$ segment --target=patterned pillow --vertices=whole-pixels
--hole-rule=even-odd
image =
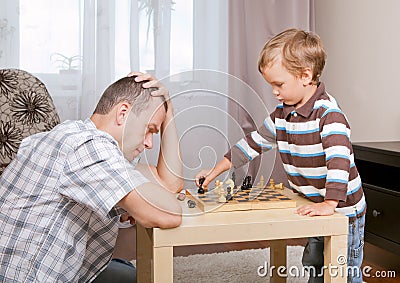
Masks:
[[[0,72],[0,163],[0,175],[15,156],[22,139],[28,136],[36,133],[50,130],[55,126],[60,123],[60,120],[52,100],[44,84],[37,78],[25,71],[14,69],[1,69]]]

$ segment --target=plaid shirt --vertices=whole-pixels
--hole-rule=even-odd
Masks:
[[[117,235],[119,215],[124,211],[115,205],[134,188],[148,181],[125,160],[115,140],[108,134],[97,129],[90,119],[84,121],[68,121],[59,125],[49,132],[41,133],[28,137],[22,142],[16,157],[0,177],[0,282],[85,282],[94,278],[107,264],[111,257]]]

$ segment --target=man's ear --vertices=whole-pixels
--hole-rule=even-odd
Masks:
[[[312,84],[313,72],[311,69],[312,68],[304,68],[301,75],[301,79],[304,87],[305,86]]]
[[[115,119],[117,125],[123,125],[128,117],[129,114],[131,110],[131,107],[129,103],[125,102],[121,102],[116,106]]]

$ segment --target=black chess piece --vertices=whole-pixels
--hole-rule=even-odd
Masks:
[[[246,179],[247,179],[246,182],[247,190],[251,190],[252,186],[251,179],[253,178],[251,176],[247,176]]]
[[[232,190],[230,186],[229,187],[228,185],[227,190],[226,200],[229,201],[233,199],[233,197],[231,193]]]
[[[204,194],[205,192],[203,187],[202,186],[205,180],[205,177],[201,177],[199,180],[199,185],[198,194]]]
[[[241,187],[241,191],[246,191],[247,190],[247,186],[246,181],[247,183],[247,178],[246,176],[243,180]]]
[[[188,200],[187,203],[189,208],[195,208],[196,206],[196,205],[195,201],[191,200]]]

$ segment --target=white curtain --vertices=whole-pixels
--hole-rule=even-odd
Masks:
[[[126,2],[116,13],[116,1],[102,0],[84,0],[83,35],[83,44],[82,93],[80,118],[87,117],[91,114],[101,94],[107,86],[115,80],[116,74],[116,70],[115,53],[122,53],[115,44],[116,28],[126,29],[129,35],[129,46],[126,53],[123,55],[130,64],[130,69],[126,73],[132,70],[140,70],[139,34],[139,8],[141,4],[139,0],[133,0]],[[150,5],[149,9],[153,9],[153,14],[146,14],[153,17],[146,23],[151,23],[153,27],[148,27],[150,31],[153,31],[154,51],[154,75],[160,79],[169,75],[170,65],[170,42],[171,20],[171,0],[153,0],[151,1],[141,1]],[[129,9],[129,25],[123,27],[118,23],[119,19],[118,13],[122,11],[125,7]]]
[[[181,6],[190,7],[191,0],[180,1],[164,0],[120,0],[116,1],[104,0],[0,0],[0,68],[20,68],[32,73],[44,82],[53,98],[62,120],[71,119],[84,119],[91,114],[101,94],[108,85],[132,70],[152,73],[161,79],[170,75],[171,66],[174,62],[171,58],[171,18],[173,12],[175,17],[179,17],[175,11],[182,10]],[[193,37],[192,32],[183,34],[189,42]],[[192,69],[194,61],[190,60],[186,67]],[[63,41],[65,46],[72,46],[69,50],[62,47]],[[187,14],[192,15],[193,11],[188,9]],[[190,27],[193,23],[182,23]],[[62,16],[68,19],[61,21]]]
[[[265,43],[272,37],[285,29],[292,27],[314,31],[314,0],[254,0],[250,1],[244,0],[230,0],[229,4],[229,73],[249,84],[264,103],[270,114],[279,102],[273,96],[270,86],[266,83],[258,71],[257,63],[259,54]],[[241,168],[241,170],[237,170],[237,175],[242,177],[246,174],[255,177],[264,174],[265,179],[272,171],[272,177],[287,184],[287,179],[282,166],[279,155],[275,156],[275,152],[271,152],[266,154],[251,161],[248,168]],[[243,102],[241,106],[249,112],[247,113],[235,103],[229,103],[229,113],[233,116],[235,121],[240,125],[244,133],[248,133],[259,127],[268,114],[267,111],[256,111],[257,107],[253,102],[258,100],[248,98],[240,100]],[[236,131],[231,129],[238,126],[232,122],[228,127],[230,135],[234,135]],[[243,93],[243,96],[248,96],[248,93]],[[248,170],[245,174],[244,169]],[[272,162],[276,159],[276,163]]]
[[[19,0],[0,0],[0,67],[8,66],[16,68],[19,64],[19,59],[18,55],[14,50],[18,50],[19,44],[19,31],[18,12]]]

